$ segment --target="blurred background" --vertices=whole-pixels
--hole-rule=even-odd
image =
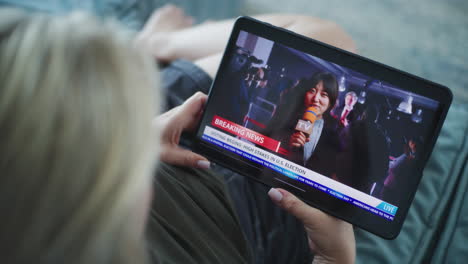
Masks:
[[[197,22],[235,17],[241,15],[253,15],[263,13],[291,13],[304,14],[334,21],[346,30],[355,41],[359,54],[372,59],[447,86],[454,92],[455,103],[468,103],[468,0],[411,0],[382,0],[378,1],[360,0],[343,1],[337,0],[292,0],[277,2],[266,0],[151,0],[47,0],[43,1],[31,0],[0,0],[0,5],[11,5],[22,6],[30,9],[57,12],[65,11],[76,8],[91,10],[100,15],[115,15],[126,24],[135,29],[139,29],[152,10],[169,3],[183,7],[186,12],[195,17]]]
[[[247,14],[254,14],[268,12],[285,12],[305,14],[334,21],[345,29],[353,38],[361,55],[444,85],[452,89],[454,93],[455,102],[468,103],[468,1],[462,0],[448,0],[444,1],[430,0],[382,0],[378,1],[358,0],[347,1],[333,0],[322,1],[316,0],[290,0],[284,5],[273,4],[267,0],[245,0],[242,11]]]

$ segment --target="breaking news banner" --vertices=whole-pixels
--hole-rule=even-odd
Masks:
[[[280,142],[267,137],[215,115],[212,121],[212,125],[218,129],[208,126],[205,127],[202,139],[208,142],[223,148],[259,164],[282,174],[292,179],[299,181],[325,193],[391,221],[393,220],[398,208],[377,198],[343,184],[290,161],[274,154],[266,151],[248,142],[238,139],[241,138],[246,139],[251,142],[278,153]],[[240,138],[238,138],[222,132],[225,131]]]
[[[280,148],[281,142],[265,136],[261,134],[254,131],[232,122],[221,117],[215,115],[212,121],[213,126],[221,129],[237,136],[245,139],[253,143],[275,152],[278,152]]]

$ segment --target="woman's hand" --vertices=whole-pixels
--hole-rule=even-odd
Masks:
[[[180,137],[183,131],[193,131],[196,127],[200,119],[203,112],[203,108],[207,100],[207,96],[201,92],[197,92],[182,104],[159,116],[154,120],[154,124],[161,132],[161,152],[160,159],[165,162],[176,165],[209,169],[210,163],[206,158],[191,151],[180,147],[179,146]]]
[[[356,254],[355,243],[355,239],[352,225],[329,215],[315,208],[311,207],[300,200],[292,194],[282,189],[276,189],[272,188],[268,193],[271,199],[279,206],[298,218],[304,225],[308,236],[310,249],[315,255],[313,263],[354,263]]]
[[[298,131],[297,131],[291,135],[289,142],[289,146],[292,148],[298,148],[303,147],[305,143],[309,141],[309,138],[305,136],[307,135],[305,133]]]

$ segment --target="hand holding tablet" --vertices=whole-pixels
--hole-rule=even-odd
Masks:
[[[353,228],[351,224],[347,223],[327,214],[304,203],[290,193],[284,190],[272,188],[268,193],[270,197],[276,204],[296,217],[303,223],[308,236],[309,246],[314,255],[314,263],[321,263],[320,260],[327,260],[326,263],[355,263],[356,248]]]
[[[292,193],[312,206],[387,239],[395,238],[398,234],[415,193],[425,164],[432,150],[452,99],[451,91],[444,87],[359,56],[244,16],[237,20],[217,74],[212,86],[202,120],[197,131],[195,150],[204,156],[241,174],[273,187],[280,187]]]

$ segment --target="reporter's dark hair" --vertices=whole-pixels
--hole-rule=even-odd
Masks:
[[[303,90],[304,95],[311,87],[315,87],[321,80],[323,83],[323,87],[324,89],[328,94],[330,104],[326,112],[328,113],[333,107],[335,103],[338,96],[338,83],[335,77],[332,73],[326,72],[319,72],[314,74],[311,78],[305,80],[304,84],[305,86]]]
[[[338,97],[338,83],[335,77],[332,73],[326,72],[317,72],[309,78],[301,79],[296,89],[297,93],[296,92],[293,99],[297,102],[303,99],[306,93],[313,87],[315,87],[321,80],[323,83],[323,87],[329,98],[329,106],[324,114],[329,114],[331,110],[334,106]]]
[[[324,89],[328,93],[329,101],[329,105],[323,116],[324,119],[333,120],[333,117],[331,117],[330,112],[333,108],[336,102],[338,95],[338,83],[334,75],[328,72],[317,72],[310,77],[299,80],[298,84],[287,92],[281,100],[277,112],[270,123],[275,125],[269,125],[272,127],[288,127],[295,126],[292,121],[297,122],[298,115],[302,116],[304,108],[303,103],[306,92],[317,85],[322,80]]]

